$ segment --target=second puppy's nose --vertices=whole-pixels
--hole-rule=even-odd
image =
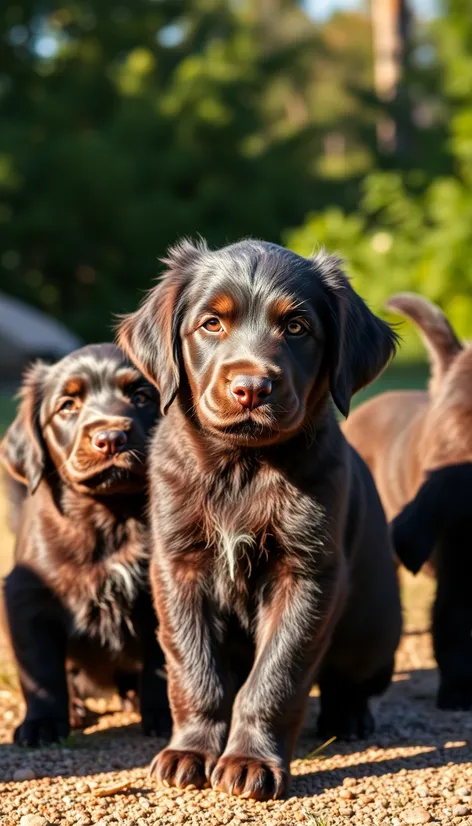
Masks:
[[[111,430],[107,431],[99,431],[93,434],[91,441],[93,448],[104,455],[114,454],[118,452],[126,445],[128,438],[126,432],[119,430]]]
[[[271,394],[272,390],[272,383],[270,379],[264,376],[239,375],[234,378],[230,385],[231,392],[241,406],[250,410],[262,405]]]

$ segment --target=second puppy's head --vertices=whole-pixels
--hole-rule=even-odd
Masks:
[[[55,472],[68,485],[82,492],[97,495],[139,490],[145,485],[147,441],[158,416],[158,395],[155,389],[130,362],[119,348],[112,344],[96,344],[79,349],[52,366],[38,362],[27,371],[21,392],[22,399],[17,416],[2,442],[0,455],[8,471],[34,493],[43,477]]]
[[[122,322],[119,336],[120,344],[149,379],[159,388],[164,413],[180,393],[185,404],[190,393],[192,411],[201,428],[236,444],[261,445],[287,439],[302,427],[318,400],[329,391],[340,411],[347,416],[351,395],[378,375],[393,354],[395,337],[387,325],[372,314],[351,287],[336,258],[321,254],[310,261],[276,245],[258,241],[243,241],[213,252],[203,243],[197,246],[185,241],[169,252],[168,270],[159,285],[152,290],[141,308]]]

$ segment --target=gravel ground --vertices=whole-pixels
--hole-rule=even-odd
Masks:
[[[428,628],[432,583],[424,579],[404,579],[406,629],[398,655],[395,681],[387,694],[375,703],[377,732],[371,741],[352,744],[331,743],[319,757],[304,759],[319,743],[314,735],[318,701],[316,696],[311,697],[307,720],[292,769],[294,781],[289,799],[260,804],[207,791],[182,791],[157,788],[147,776],[147,766],[161,743],[140,736],[137,715],[120,713],[112,700],[95,707],[100,714],[94,725],[81,734],[72,735],[67,747],[25,751],[10,745],[13,728],[21,719],[23,709],[7,661],[0,671],[0,781],[0,823],[4,826],[25,826],[111,824],[146,826],[153,824],[209,824],[262,824],[266,826],[291,826],[302,822],[310,826],[333,826],[341,824],[397,826],[430,822],[472,825],[472,714],[437,712],[434,702],[437,680]]]

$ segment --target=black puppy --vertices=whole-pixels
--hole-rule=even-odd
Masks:
[[[472,604],[469,591],[472,578],[472,557],[470,550],[472,531],[472,516],[470,502],[472,487],[472,462],[442,467],[428,473],[427,478],[415,497],[393,521],[393,537],[396,550],[401,562],[415,575],[429,559],[437,575],[437,588],[433,614],[433,637],[434,649],[440,672],[440,683],[437,701],[439,708],[468,710],[472,708]]]
[[[15,564],[3,587],[5,616],[27,706],[26,718],[16,731],[14,741],[30,746],[57,741],[69,733],[68,675],[80,670],[100,687],[116,686],[124,697],[140,673],[140,705],[145,733],[159,733],[168,729],[169,717],[163,655],[156,639],[156,623],[147,584],[148,561],[146,527],[146,443],[158,417],[158,394],[114,344],[85,346],[52,366],[37,362],[25,376],[20,409],[1,446],[1,456],[10,474],[24,486],[24,501],[15,495],[17,534]]]

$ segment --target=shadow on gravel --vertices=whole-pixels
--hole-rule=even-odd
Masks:
[[[472,715],[468,712],[440,712],[435,705],[437,674],[435,668],[396,672],[394,681],[386,694],[372,703],[378,730],[370,740],[346,743],[334,742],[323,751],[320,759],[305,762],[302,758],[321,744],[315,733],[319,704],[318,697],[310,697],[305,725],[302,731],[293,768],[298,773],[293,777],[292,795],[306,797],[306,785],[319,790],[340,786],[345,778],[352,777],[358,779],[429,767],[441,768],[451,763],[458,764],[472,762]],[[147,767],[158,750],[165,746],[165,739],[143,737],[138,723],[116,726],[110,718],[110,727],[96,728],[91,731],[74,733],[63,747],[52,747],[33,750],[19,748],[12,745],[0,745],[0,767],[20,763],[32,767],[37,776],[76,776],[95,772],[106,774],[111,772]],[[339,768],[328,766],[324,758],[336,758],[337,755],[348,756],[352,765]],[[389,750],[400,748],[408,753],[399,756],[389,754]],[[99,725],[107,725],[106,714],[99,720]]]
[[[341,787],[345,779],[352,777],[359,781],[364,778],[379,777],[389,774],[395,774],[403,770],[417,770],[421,768],[442,768],[452,763],[456,765],[472,762],[472,748],[466,744],[462,746],[444,748],[431,746],[431,750],[421,754],[421,767],[418,762],[418,753],[386,760],[364,761],[346,767],[325,769],[321,760],[317,771],[296,775],[293,778],[291,793],[299,797],[311,797],[314,789],[321,792],[326,789]],[[303,788],[308,783],[311,790],[310,794],[306,795]],[[360,744],[353,744],[353,751],[359,749]],[[404,746],[413,745],[405,742]],[[366,748],[370,745],[366,742]]]

